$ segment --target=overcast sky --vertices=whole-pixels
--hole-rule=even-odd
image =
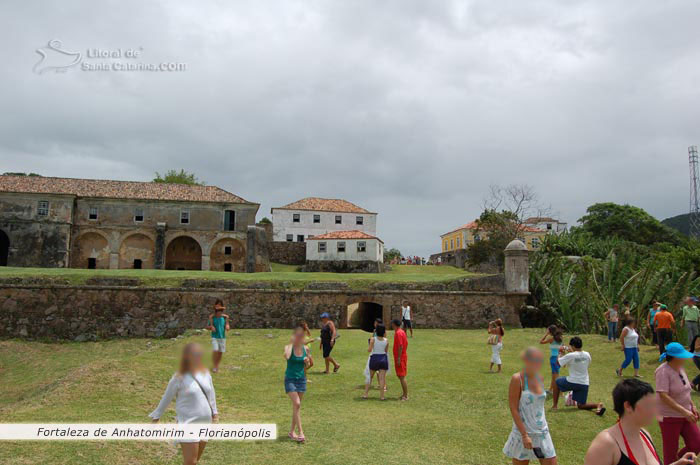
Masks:
[[[609,201],[639,205],[660,219],[688,211],[688,145],[700,143],[698,108],[700,97],[700,3],[692,0],[510,1],[206,1],[74,1],[38,2],[7,0],[0,3],[3,66],[0,75],[0,171],[33,171],[44,175],[150,181],[154,172],[180,167],[196,173],[202,180],[262,204],[258,218],[269,215],[269,209],[308,196],[344,198],[379,214],[377,231],[388,247],[398,247],[403,253],[428,255],[440,249],[439,235],[478,216],[489,184],[528,183],[564,220],[573,224],[591,203]],[[185,71],[86,71],[82,65],[183,62]],[[33,72],[50,40],[60,40],[63,52],[81,52],[82,62],[60,73],[45,67],[69,65],[74,57],[48,50],[43,63]],[[92,50],[138,50],[139,57],[88,58]]]

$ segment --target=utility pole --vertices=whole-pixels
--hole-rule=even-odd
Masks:
[[[689,218],[689,236],[700,239],[700,169],[698,163],[698,155],[697,146],[693,145],[688,148],[690,175],[690,195]]]

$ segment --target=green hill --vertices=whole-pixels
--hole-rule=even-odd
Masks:
[[[678,231],[687,236],[689,235],[689,214],[687,213],[664,219],[662,223]]]

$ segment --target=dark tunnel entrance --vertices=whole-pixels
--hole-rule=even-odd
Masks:
[[[372,302],[361,302],[349,305],[348,307],[348,327],[353,328],[359,328],[368,332],[373,332],[375,319],[379,318],[383,318],[383,309],[382,305]]]

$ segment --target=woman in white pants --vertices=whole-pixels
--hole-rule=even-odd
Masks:
[[[154,423],[158,422],[172,401],[176,400],[175,410],[177,423],[207,423],[218,422],[215,392],[210,374],[203,364],[203,352],[201,346],[195,343],[190,343],[184,346],[179,371],[173,375],[157,408],[149,415]],[[184,439],[178,441],[182,447],[184,465],[196,465],[200,459],[207,443],[198,439]]]

